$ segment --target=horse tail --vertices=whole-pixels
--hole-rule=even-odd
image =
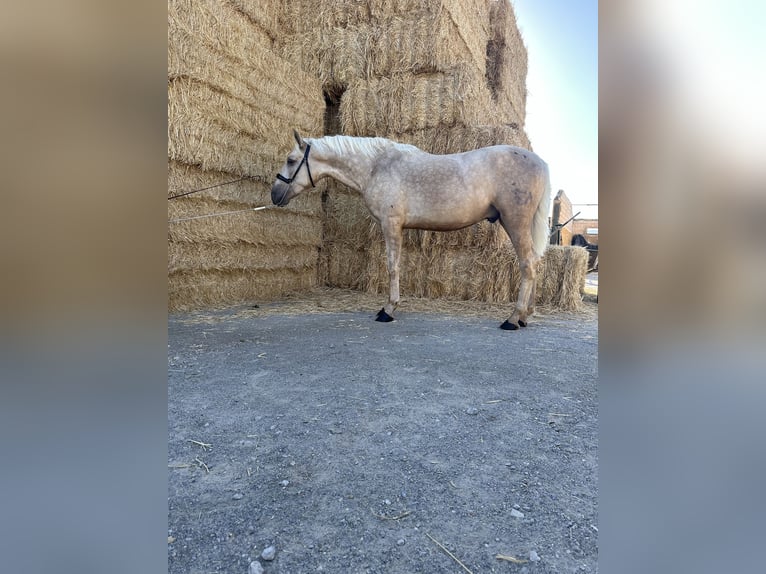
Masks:
[[[548,224],[548,212],[550,207],[551,195],[551,186],[548,168],[546,164],[543,172],[544,190],[533,218],[532,225],[533,250],[538,257],[542,257],[550,238],[550,232]]]

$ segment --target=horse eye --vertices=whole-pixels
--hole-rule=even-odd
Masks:
[[[287,164],[290,165],[295,164],[297,160],[290,158],[287,159]]]

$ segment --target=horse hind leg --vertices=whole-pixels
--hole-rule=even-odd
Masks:
[[[536,286],[537,282],[536,277],[532,284],[531,292],[527,304],[527,317],[533,316],[535,312],[536,296]]]
[[[519,261],[519,269],[521,277],[519,290],[514,310],[512,314],[500,327],[505,330],[515,330],[521,327],[526,327],[528,318],[534,311],[536,284],[536,257],[533,250],[531,234],[518,231],[501,219],[502,224],[512,241]]]

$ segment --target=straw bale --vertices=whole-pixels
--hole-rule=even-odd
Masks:
[[[528,54],[519,30],[512,5],[507,0],[490,0],[490,35],[486,50],[487,54],[486,78],[495,100],[506,117],[520,119],[523,123],[526,113],[526,80],[528,65]]]
[[[361,23],[345,27],[317,28],[284,37],[279,40],[280,53],[291,61],[300,65],[304,71],[317,75],[325,86],[345,86],[357,79],[363,79],[400,74],[415,74],[439,71],[451,71],[455,66],[468,64],[484,76],[486,63],[485,50],[488,20],[481,20],[475,12],[471,18],[455,19],[447,9],[430,13],[408,13],[369,23]],[[460,14],[465,8],[460,3],[456,3],[456,12]]]
[[[225,128],[211,119],[203,118],[181,105],[168,106],[168,158],[185,163],[198,165],[206,170],[223,171],[239,175],[256,176],[272,173],[283,161],[283,153],[275,145],[254,139],[250,136]]]
[[[170,158],[211,169],[247,175],[270,176],[283,161],[287,150],[276,147],[275,142],[285,140],[294,126],[308,134],[321,131],[324,102],[319,81],[271,52],[252,34],[253,24],[230,4],[222,0],[204,0],[197,2],[174,0],[169,6],[168,35],[168,150]]]
[[[253,47],[257,51],[239,55],[218,49],[191,27],[185,27],[183,22],[170,21],[168,25],[168,76],[171,81],[175,78],[193,80],[201,84],[205,84],[227,96],[238,99],[252,108],[251,114],[274,116],[274,122],[284,126],[296,127],[310,133],[316,133],[320,130],[324,104],[320,81],[262,47]],[[285,128],[280,128],[280,134],[273,133],[271,137],[281,137]]]
[[[168,273],[196,270],[248,270],[253,271],[286,269],[317,270],[318,247],[311,245],[293,245],[286,249],[284,245],[262,246],[255,248],[251,243],[239,242],[219,242],[199,243],[170,241],[168,245]]]
[[[316,30],[323,31],[339,28],[347,28],[362,24],[372,24],[379,25],[393,18],[431,18],[439,16],[445,11],[459,24],[463,23],[471,33],[478,35],[480,30],[486,30],[489,18],[488,0],[378,0],[371,2],[364,0],[339,0],[320,2],[313,0],[291,0],[285,4],[279,15],[279,26],[285,35],[305,33]]]
[[[449,12],[443,11],[437,14],[430,14],[424,17],[410,15],[406,18],[392,18],[380,24],[366,27],[364,32],[371,37],[373,46],[367,76],[389,76],[406,73],[414,74],[439,71],[449,71],[461,64],[467,64],[484,74],[486,59],[483,49],[477,51],[473,41],[470,46],[465,42],[465,37],[473,39],[479,38],[487,33],[481,31],[482,25],[486,30],[486,22],[476,25],[479,30],[461,34],[461,30],[467,27],[467,21],[457,21],[451,17]]]
[[[473,60],[480,63],[480,69],[484,74],[486,66],[486,46],[489,35],[490,18],[488,1],[484,0],[477,0],[469,2],[462,0],[444,0],[444,5],[456,26],[457,30],[463,41],[473,56]]]
[[[325,271],[319,277],[321,284],[336,287],[363,290],[369,257],[367,251],[353,248],[339,243],[330,242],[323,244],[321,253],[326,265]],[[320,262],[320,269],[323,267]]]
[[[314,0],[293,0],[285,2],[278,16],[280,29],[283,31],[282,40],[292,35],[313,33],[315,39],[331,30],[350,28],[362,24],[369,24],[372,20],[372,11],[376,2],[369,2],[365,0],[339,0],[318,2]]]
[[[517,124],[503,125],[439,126],[422,130],[390,135],[397,141],[414,145],[430,153],[437,154],[459,153],[494,145],[503,144],[512,145],[531,150],[531,146],[525,131]]]
[[[279,16],[285,3],[284,0],[220,0],[232,5],[234,9],[240,12],[244,15],[261,31],[267,35],[272,39],[279,36],[282,32],[279,25]]]
[[[322,234],[321,193],[304,193],[285,208],[271,207],[265,211],[236,213],[169,224],[168,235],[169,304],[171,309],[194,309],[213,305],[279,298],[297,289],[307,289],[317,285],[317,267]],[[168,201],[168,219],[239,210],[270,204],[270,186],[266,183],[246,180]],[[205,171],[197,167],[169,160],[168,179],[170,191],[192,190],[235,179],[231,173]]]
[[[168,295],[168,305],[170,311],[183,311],[244,303],[256,303],[280,299],[294,292],[307,291],[318,285],[315,270],[295,269],[277,269],[256,272],[248,271],[221,271],[217,270],[173,273],[169,274]]]
[[[499,248],[445,249],[425,251],[405,247],[401,256],[400,287],[402,295],[420,297],[477,300],[487,302],[514,302],[518,294],[520,279],[518,259],[509,240]],[[550,246],[537,266],[536,304],[545,305],[564,310],[578,310],[582,302],[581,290],[584,284],[587,261],[587,251],[584,255],[574,247]],[[364,290],[370,293],[387,294],[389,287],[384,247],[380,245],[371,248],[367,271],[363,284]]]
[[[413,75],[404,74],[388,78],[373,78],[369,80],[357,80],[351,83],[341,99],[340,109],[343,132],[348,135],[369,136],[388,134],[397,134],[441,126],[474,125],[493,120],[491,96],[483,81],[469,67],[458,67],[449,72],[443,72]]]
[[[250,14],[241,7],[250,3],[246,0],[168,0],[168,19],[169,33],[171,27],[181,27],[193,36],[199,38],[205,43],[224,53],[243,57],[252,52],[256,53],[273,46],[273,31],[262,25],[259,20],[276,20],[277,10],[264,10]],[[260,12],[261,18],[257,19],[252,16]],[[269,0],[269,3],[278,4],[277,0]]]
[[[318,214],[287,210],[282,208],[273,207],[257,212],[251,211],[227,215],[170,223],[168,230],[169,240],[179,242],[231,242],[236,241],[259,246],[321,246],[322,222]],[[202,198],[181,198],[168,202],[168,220],[249,208],[249,206],[234,202],[218,201]]]
[[[169,80],[168,87],[168,158],[184,163],[198,165],[207,170],[229,172],[235,174],[271,179],[284,160],[290,148],[277,143],[287,142],[288,124],[274,133],[267,133],[278,124],[270,124],[266,112],[239,114],[235,111],[244,109],[241,103],[192,80],[181,78]],[[312,127],[322,124],[320,112]],[[221,104],[218,110],[212,105],[217,102]],[[211,101],[205,101],[205,94],[209,95]],[[304,129],[303,133],[310,134],[312,130]]]
[[[284,58],[297,65],[305,72],[316,76],[323,86],[344,86],[359,77],[366,77],[370,74],[369,65],[373,48],[371,44],[372,35],[365,33],[366,28],[343,28],[339,27],[323,31],[318,29],[286,36],[279,40],[279,52]]]
[[[221,126],[257,141],[272,139],[275,134],[285,134],[284,128],[287,124],[271,114],[255,109],[250,105],[221,91],[216,90],[210,85],[187,78],[173,78],[168,83],[168,108],[187,117],[186,121],[199,125],[212,124]]]
[[[556,308],[563,310],[579,310],[582,303],[582,292],[584,288],[587,270],[588,254],[586,248],[573,246],[549,246],[546,251],[546,255],[542,263],[546,267],[542,274],[543,284],[538,281],[538,301],[542,304],[550,304]]]
[[[217,186],[194,194],[192,198],[204,198],[212,200],[234,202],[244,207],[252,207],[271,205],[271,186],[275,178],[273,173],[262,179],[251,179],[239,181],[236,174],[217,171],[206,171],[197,166],[168,160],[168,197],[184,192]],[[326,180],[317,183],[317,188],[306,192],[293,199],[288,206],[279,209],[282,211],[304,213],[314,216],[319,216],[321,212],[321,196]],[[180,201],[183,199],[179,198],[172,201]]]

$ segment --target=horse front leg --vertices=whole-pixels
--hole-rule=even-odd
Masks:
[[[394,320],[393,313],[399,303],[400,298],[399,287],[399,269],[402,244],[402,233],[401,228],[392,227],[388,228],[384,227],[384,235],[387,259],[387,268],[389,275],[389,298],[387,303],[378,313],[376,317],[376,321],[383,322],[390,322]]]

